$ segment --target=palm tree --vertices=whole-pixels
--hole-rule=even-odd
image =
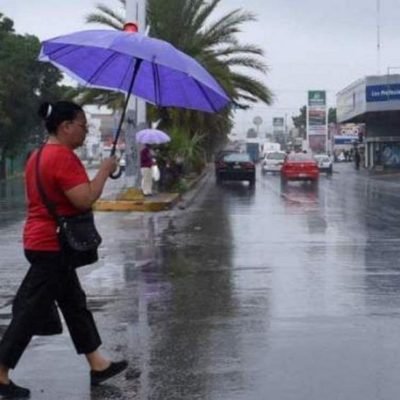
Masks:
[[[242,24],[257,20],[254,14],[237,9],[223,16],[214,22],[207,23],[221,0],[212,0],[208,2],[204,0],[148,0],[147,17],[150,28],[150,36],[166,40],[185,53],[193,57],[205,67],[224,88],[231,98],[235,108],[248,108],[252,104],[260,101],[268,105],[272,103],[273,96],[271,92],[261,80],[250,76],[249,71],[255,71],[264,76],[268,70],[263,58],[263,51],[257,46],[239,43],[237,36]],[[211,131],[214,136],[216,132],[226,133],[231,126],[232,110],[228,109],[218,114],[206,114],[200,112],[176,109],[161,110],[152,108],[149,112],[153,119],[161,117],[165,125],[181,124],[194,134],[192,127],[206,133]],[[126,0],[119,0],[121,8],[120,13],[102,4],[96,6],[97,11],[88,15],[86,19],[88,23],[97,23],[117,29],[121,29],[124,23],[124,9],[126,4]],[[100,102],[108,99],[111,95],[97,90],[95,94]]]

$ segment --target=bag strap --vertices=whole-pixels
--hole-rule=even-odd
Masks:
[[[59,224],[59,217],[56,212],[56,208],[54,203],[50,201],[45,193],[42,183],[40,175],[40,159],[45,145],[42,145],[39,149],[36,158],[36,181],[39,194],[43,203],[46,207],[50,215],[56,220],[57,224]]]

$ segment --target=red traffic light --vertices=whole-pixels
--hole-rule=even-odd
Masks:
[[[137,24],[136,24],[132,22],[128,22],[124,24],[123,31],[127,32],[136,33],[138,32],[138,28]]]

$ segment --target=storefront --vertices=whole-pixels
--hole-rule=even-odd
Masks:
[[[337,94],[337,118],[339,123],[361,123],[365,124],[365,130],[364,137],[353,144],[358,147],[364,146],[364,165],[368,168],[400,168],[400,75],[384,75],[382,76],[370,76],[355,82]]]

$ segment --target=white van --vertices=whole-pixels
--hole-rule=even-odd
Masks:
[[[265,142],[262,146],[262,150],[263,156],[265,156],[269,153],[274,152],[279,152],[281,151],[281,147],[280,143]]]
[[[286,156],[286,153],[281,151],[271,151],[273,152],[268,152],[264,157],[261,164],[262,171],[263,173],[270,172],[280,172]]]

